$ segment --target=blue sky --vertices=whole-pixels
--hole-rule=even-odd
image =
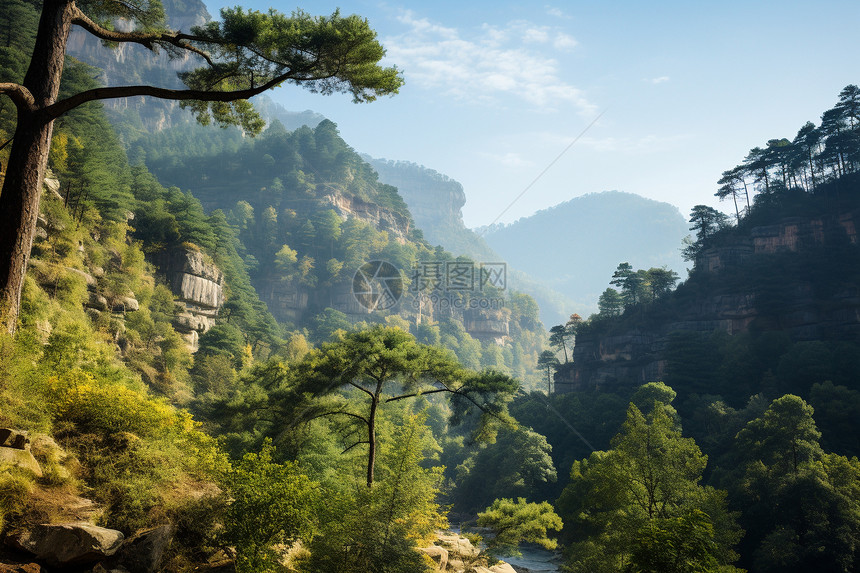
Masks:
[[[600,118],[499,220],[506,223],[582,194],[617,189],[672,203],[686,215],[693,205],[702,203],[732,210],[713,196],[721,172],[739,163],[750,149],[778,136],[792,138],[806,121],[820,122],[820,114],[834,104],[842,87],[859,82],[860,4],[857,0],[806,2],[662,2],[604,1],[560,2],[439,0],[432,2],[350,0],[338,2],[318,1],[300,6],[311,14],[329,14],[335,9],[367,17],[388,52],[384,63],[402,68],[406,82],[399,95],[367,104],[353,105],[347,95],[320,96],[289,85],[269,94],[289,110],[316,110],[337,123],[344,139],[358,151],[377,157],[417,162],[461,181],[468,197],[464,215],[467,226],[490,224],[601,112]],[[270,0],[251,0],[242,4],[263,11],[273,4]],[[236,2],[206,2],[214,17],[220,7]],[[288,13],[292,5],[277,4],[275,8]]]

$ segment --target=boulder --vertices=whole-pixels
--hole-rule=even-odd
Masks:
[[[131,573],[154,573],[159,570],[162,558],[173,538],[173,527],[169,525],[163,525],[155,528],[138,532],[125,542],[119,554],[119,563]]]
[[[448,550],[439,546],[434,545],[429,547],[419,549],[419,551],[429,556],[436,564],[439,571],[446,571],[448,562]]]
[[[501,562],[496,565],[488,569],[492,573],[518,573],[509,563]]]
[[[63,200],[63,198],[59,193],[61,186],[61,184],[59,180],[50,168],[47,168],[43,180],[43,184],[44,188],[57,197]]]
[[[177,314],[174,318],[173,324],[176,329],[181,332],[190,332],[194,331],[201,333],[208,331],[215,323],[214,319],[187,311]]]
[[[0,428],[0,447],[4,447],[23,450],[28,448],[29,439],[26,432],[16,430],[7,428]]]
[[[91,291],[89,294],[89,298],[86,304],[88,308],[100,311],[104,311],[108,309],[108,302],[106,297],[95,292]]]
[[[132,295],[129,296],[121,297],[118,302],[113,308],[113,312],[118,313],[131,312],[138,311],[140,307],[137,299]]]
[[[473,545],[470,540],[455,534],[440,534],[438,537],[440,544],[448,550],[450,555],[458,555],[462,557],[467,561],[478,557],[480,550]]]
[[[81,564],[96,562],[113,555],[121,548],[125,536],[119,531],[98,527],[88,523],[74,523],[37,525],[17,538],[17,545],[53,567]]]
[[[69,267],[62,267],[65,271],[83,278],[86,283],[88,289],[92,290],[97,287],[97,280],[91,275],[81,270]]]
[[[0,465],[7,464],[27,470],[34,474],[37,477],[42,477],[43,473],[37,461],[29,450],[6,447],[0,447]]]

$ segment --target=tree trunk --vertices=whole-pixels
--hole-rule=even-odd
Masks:
[[[367,487],[372,487],[374,479],[374,469],[376,457],[376,447],[375,426],[376,416],[379,400],[378,393],[372,398],[370,414],[368,420],[368,442],[369,446],[367,470]]]
[[[70,0],[44,0],[33,55],[23,84],[34,98],[33,108],[28,109],[23,103],[18,103],[17,123],[0,199],[0,211],[3,215],[3,224],[0,228],[0,326],[13,335],[17,327],[22,289],[38,215],[41,189],[49,154],[53,120],[38,111],[56,102],[62,75],[66,44],[70,30],[73,4]]]
[[[739,225],[740,224],[740,220],[739,211],[737,200],[737,193],[733,186],[732,189],[732,195],[734,204],[736,211],[736,216],[738,224]]]
[[[22,289],[39,212],[40,194],[50,143],[52,124],[33,121],[32,114],[20,113],[2,192],[0,196],[0,210],[4,219],[0,229],[0,319],[5,330],[14,335],[17,326]]]

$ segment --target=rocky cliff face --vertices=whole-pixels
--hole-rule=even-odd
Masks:
[[[193,351],[197,349],[198,336],[210,329],[215,323],[215,318],[224,301],[223,285],[225,280],[222,271],[201,252],[183,248],[163,252],[155,257],[155,264],[184,308],[183,312],[177,314],[174,320],[174,328],[182,334]]]
[[[104,47],[99,39],[76,27],[72,28],[67,46],[68,54],[79,60],[101,69],[100,82],[106,85],[131,85],[148,84],[169,88],[179,88],[183,86],[176,73],[205,64],[204,60],[188,55],[171,58],[164,51],[154,54],[142,46],[124,43],[110,49]],[[158,131],[171,126],[178,117],[179,102],[138,97],[104,100],[104,106],[111,112],[121,112],[132,107],[138,112],[145,127],[153,131]],[[172,29],[190,33],[192,27],[203,25],[211,18],[204,4],[198,0],[185,0],[181,3],[174,0],[167,0],[163,3],[168,19],[168,26]],[[120,19],[113,23],[116,29],[126,31],[130,29],[129,22]],[[182,114],[187,119],[190,115]]]
[[[466,196],[461,184],[433,170],[408,162],[384,160],[364,157],[378,172],[380,181],[396,187],[408,206],[417,226],[425,233],[425,237],[433,244],[446,244],[445,229],[463,232],[468,232],[463,222],[461,209],[466,204]]]
[[[857,228],[860,221],[860,212],[854,211],[835,216],[810,218],[794,217],[784,219],[772,225],[753,227],[747,237],[728,245],[705,250],[697,257],[696,268],[708,272],[716,272],[724,268],[736,266],[753,255],[758,254],[772,254],[784,252],[797,252],[805,247],[824,244],[831,235],[842,235],[852,244],[858,244]]]
[[[390,237],[403,244],[410,230],[410,222],[408,217],[384,208],[374,203],[367,202],[357,197],[338,194],[330,194],[322,198],[323,204],[331,208],[344,219],[351,217],[356,217],[371,224],[378,230],[387,232]]]
[[[483,342],[493,342],[500,345],[510,340],[509,335],[509,322],[507,314],[502,310],[469,309],[463,312],[463,322],[465,330],[473,337]]]
[[[353,294],[351,281],[340,282],[328,287],[311,288],[301,284],[298,280],[285,280],[277,278],[268,278],[257,281],[256,288],[261,300],[266,303],[273,316],[280,322],[299,324],[306,320],[315,312],[326,307],[342,312],[356,321],[364,320],[370,311],[359,303]]]
[[[807,248],[825,244],[827,237],[837,233],[850,243],[857,245],[856,223],[859,214],[855,212],[828,218],[786,219],[772,225],[752,228],[750,233],[733,244],[707,250],[697,259],[696,267],[707,279],[694,295],[673,304],[666,318],[628,331],[597,335],[586,333],[577,337],[573,354],[574,365],[560,372],[556,379],[558,392],[630,385],[662,380],[666,373],[665,351],[670,333],[683,332],[711,333],[720,330],[730,335],[746,332],[754,328],[759,331],[776,330],[786,332],[793,341],[834,340],[856,340],[860,335],[860,285],[843,284],[823,296],[816,277],[804,273],[779,276],[774,290],[752,286],[736,279],[750,266],[765,261],[765,257],[781,253],[802,252]],[[735,279],[728,287],[720,281],[723,271],[736,273]],[[779,301],[774,301],[774,292],[778,292]]]

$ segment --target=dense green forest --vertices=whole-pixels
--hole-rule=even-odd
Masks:
[[[564,519],[568,554],[578,560],[570,570],[616,570],[650,543],[673,544],[696,537],[695,507],[680,507],[708,495],[706,491],[665,501],[677,508],[660,516],[669,520],[651,526],[647,537],[624,538],[628,525],[615,498],[588,497],[603,491],[600,482],[618,479],[617,450],[625,443],[625,434],[615,434],[619,424],[630,434],[631,412],[624,422],[623,407],[631,401],[648,422],[649,399],[657,399],[674,421],[674,428],[702,450],[688,453],[687,461],[704,454],[708,461],[686,475],[725,492],[725,506],[745,532],[736,545],[740,566],[752,571],[856,571],[857,522],[850,517],[857,508],[858,407],[860,403],[860,346],[856,317],[858,250],[854,221],[860,205],[857,166],[856,86],[841,91],[836,106],[823,114],[820,127],[808,122],[793,142],[772,139],[766,148],[754,148],[742,165],[723,173],[717,197],[736,197],[740,206],[731,218],[706,205],[694,206],[689,221],[694,236],[684,245],[684,254],[694,266],[688,279],[674,289],[678,277],[663,268],[637,269],[625,262],[618,265],[599,301],[599,312],[584,320],[551,327],[551,342],[558,352],[544,361],[559,393],[550,402],[588,441],[578,438],[561,419],[547,419],[538,403],[511,408],[515,418],[546,436],[557,468],[573,465],[568,486],[557,485],[548,496],[559,495],[556,509]],[[716,537],[722,513],[705,510]],[[641,386],[642,376],[658,371],[662,382]],[[648,568],[631,570],[677,570],[651,561]],[[635,547],[623,556],[615,547]]]
[[[377,174],[340,136],[332,122],[290,130],[273,120],[259,137],[190,124],[150,135],[132,112],[115,115],[116,130],[99,104],[86,104],[65,115],[55,126],[40,215],[15,335],[0,334],[0,427],[15,430],[0,435],[0,568],[36,561],[49,570],[68,570],[36,547],[47,525],[84,521],[140,541],[165,530],[170,541],[147,570],[134,560],[131,540],[112,560],[101,555],[76,565],[80,570],[401,573],[440,570],[430,551],[448,525],[476,526],[485,540],[459,570],[486,571],[525,541],[563,552],[562,571],[856,571],[860,560],[860,470],[857,420],[860,368],[856,330],[821,329],[813,341],[788,328],[793,276],[815,277],[811,297],[826,311],[845,288],[857,288],[857,247],[842,225],[800,249],[754,254],[714,272],[707,255],[746,240],[750,230],[791,217],[837,217],[860,207],[855,120],[847,87],[803,165],[776,161],[750,171],[751,207],[734,225],[695,208],[689,253],[697,268],[676,290],[677,275],[666,268],[619,264],[595,315],[544,331],[533,298],[498,288],[486,292],[505,299],[501,310],[476,317],[407,306],[374,313],[358,311],[338,299],[363,263],[378,257],[407,270],[424,261],[470,263],[426,242],[396,188],[379,183]],[[757,320],[744,332],[701,331],[667,334],[665,379],[559,392],[565,373],[577,369],[587,342],[676,320],[696,297],[748,288],[760,298]],[[20,81],[38,11],[23,0],[0,0],[1,25],[24,32],[2,35],[0,81]],[[97,85],[98,69],[68,58],[62,91],[73,94]],[[177,276],[217,288],[217,316],[209,316],[173,279]],[[6,142],[15,129],[14,108],[0,99],[0,138]],[[277,307],[275,292],[292,292],[301,303]],[[208,327],[184,328],[202,315]],[[407,292],[417,277],[405,276]],[[179,257],[184,273],[170,266]]]

